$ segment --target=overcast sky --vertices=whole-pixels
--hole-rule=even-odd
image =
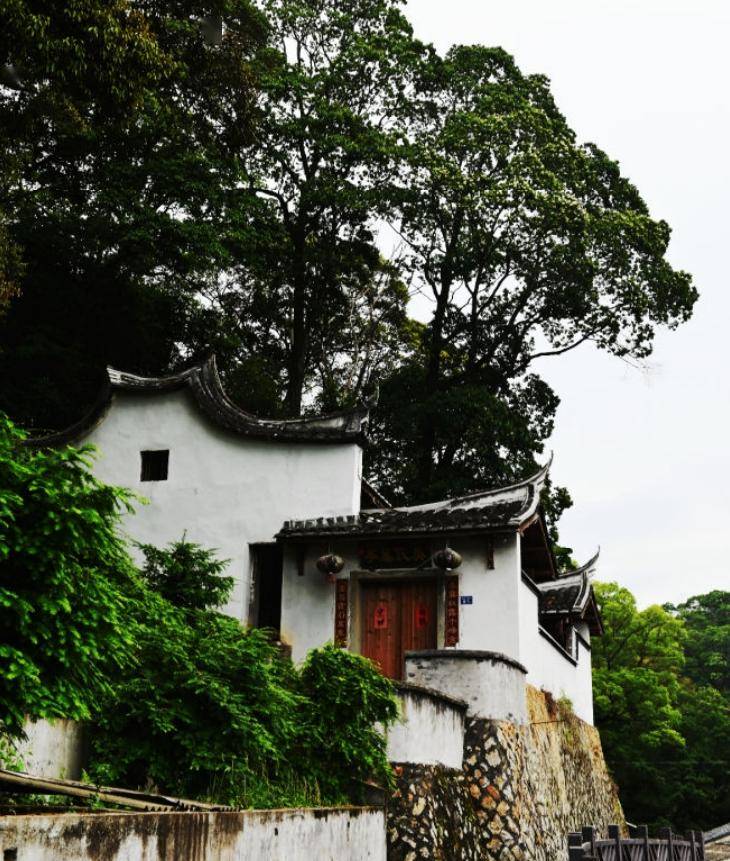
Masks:
[[[729,377],[728,202],[730,195],[730,2],[726,0],[500,0],[410,0],[407,13],[418,35],[443,50],[455,43],[499,44],[515,56],[523,71],[548,75],[556,101],[581,140],[595,142],[620,163],[623,171],[638,187],[654,216],[667,220],[674,230],[669,257],[674,265],[692,272],[701,295],[693,320],[674,332],[660,333],[648,370],[637,370],[590,347],[541,363],[539,370],[562,398],[551,446],[555,453],[553,479],[571,489],[575,505],[561,520],[561,538],[583,562],[601,545],[600,580],[616,580],[632,589],[641,605],[681,600],[714,588],[730,589],[729,556],[730,493]]]

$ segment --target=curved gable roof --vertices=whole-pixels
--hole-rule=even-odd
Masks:
[[[215,357],[211,357],[205,361],[177,374],[161,377],[143,377],[111,368],[107,369],[107,382],[94,406],[81,421],[61,432],[30,441],[32,445],[51,446],[67,444],[83,438],[105,417],[116,393],[129,392],[150,396],[181,390],[188,391],[199,409],[216,425],[237,435],[274,440],[312,442],[364,442],[369,409],[361,406],[346,411],[324,415],[291,419],[271,419],[261,418],[238,407],[226,394],[218,373]]]

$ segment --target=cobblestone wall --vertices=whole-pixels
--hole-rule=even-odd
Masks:
[[[393,861],[416,861],[426,859],[473,861],[558,861],[566,856],[566,834],[588,823],[604,829],[610,822],[624,823],[615,788],[607,772],[597,731],[554,702],[550,696],[528,687],[529,725],[520,727],[501,721],[471,719],[467,722],[463,772],[403,764],[397,767],[397,791],[389,806],[388,827],[389,858]]]

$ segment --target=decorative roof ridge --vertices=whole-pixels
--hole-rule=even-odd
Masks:
[[[226,392],[221,381],[215,354],[211,354],[207,359],[175,374],[158,377],[148,377],[124,372],[110,366],[106,368],[111,388],[129,391],[138,390],[166,391],[187,385],[193,385],[197,376],[209,394],[217,399],[229,409],[250,421],[263,426],[279,426],[300,427],[338,418],[365,417],[369,411],[367,406],[359,405],[350,409],[308,416],[289,418],[263,418],[252,413],[235,404]]]
[[[594,556],[576,570],[561,573],[557,579],[535,584],[540,592],[544,594],[550,592],[566,590],[579,584],[579,590],[573,602],[573,610],[583,613],[592,592],[591,579],[595,573],[595,566],[600,554],[600,547]]]
[[[528,489],[533,492],[539,503],[539,495],[552,463],[552,453],[548,462],[532,475],[515,483],[501,487],[487,489],[469,494],[410,506],[394,506],[389,509],[366,509],[373,512],[392,510],[405,513],[434,510],[458,509],[462,503],[485,499],[517,490]],[[531,495],[528,499],[528,505],[532,500]],[[535,492],[538,484],[539,490]]]
[[[304,533],[337,536],[375,534],[418,534],[425,532],[480,531],[486,529],[518,529],[532,521],[538,508],[541,488],[550,466],[550,462],[532,476],[515,484],[465,496],[412,506],[399,506],[388,508],[364,508],[357,514],[349,516],[346,521],[342,518],[311,518],[285,521],[276,538],[303,537]],[[348,526],[345,531],[341,527],[344,522]],[[515,489],[524,492],[514,495]],[[484,505],[477,504],[483,498]]]
[[[558,574],[558,579],[563,579],[579,573],[587,572],[589,578],[592,578],[595,574],[596,565],[600,555],[600,545],[595,554],[585,563],[574,570],[570,571],[563,571]]]
[[[107,413],[115,391],[137,392],[150,394],[168,392],[188,388],[202,412],[216,424],[239,435],[279,440],[297,440],[307,442],[363,442],[369,411],[366,406],[360,405],[352,409],[335,413],[286,419],[261,418],[237,406],[225,392],[218,372],[215,355],[210,355],[207,359],[175,374],[158,377],[149,377],[128,373],[112,367],[106,369],[107,380],[96,403],[84,418],[65,430],[29,442],[34,446],[52,446],[70,443],[87,435]]]

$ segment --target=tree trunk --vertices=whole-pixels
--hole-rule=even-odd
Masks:
[[[450,279],[443,279],[431,326],[431,336],[426,360],[424,394],[432,401],[430,407],[424,411],[421,424],[420,441],[417,462],[415,491],[419,496],[428,494],[428,489],[433,478],[434,468],[434,459],[437,441],[434,410],[438,407],[432,400],[441,386],[441,354],[443,346],[443,331],[450,292]]]
[[[306,242],[302,216],[299,217],[292,239],[294,255],[292,285],[293,289],[292,304],[292,333],[290,351],[287,364],[287,387],[285,401],[285,408],[287,415],[294,417],[301,415],[302,403],[306,374],[306,363],[309,344],[309,334],[307,330],[307,277],[305,255],[305,246]]]

